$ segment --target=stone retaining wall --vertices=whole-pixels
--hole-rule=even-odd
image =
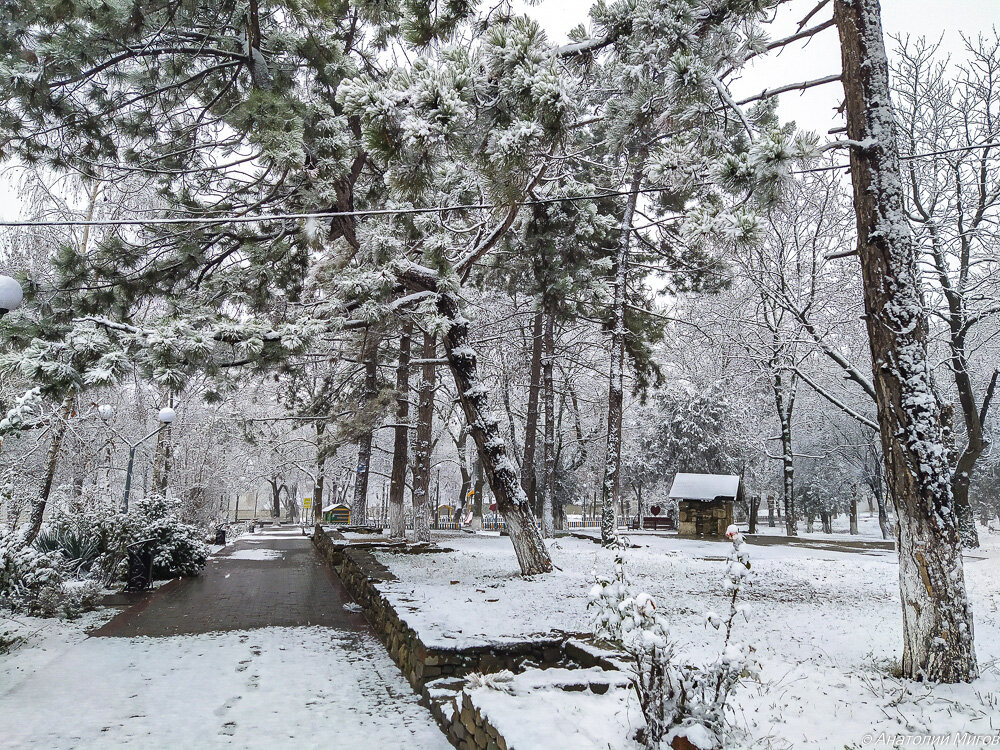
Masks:
[[[348,543],[336,530],[330,532],[317,525],[313,537],[314,544],[361,607],[380,640],[415,690],[423,696],[436,719],[452,743],[461,750],[507,750],[507,744],[499,733],[462,692],[463,678],[470,673],[491,673],[507,669],[518,672],[529,666],[546,668],[560,666],[615,668],[612,664],[568,636],[543,640],[456,648],[428,647],[401,617],[377,587],[380,582],[395,580],[394,574],[374,557],[372,549],[390,548],[399,553],[429,553],[447,551],[441,548],[381,542]],[[429,690],[428,683],[436,681]]]

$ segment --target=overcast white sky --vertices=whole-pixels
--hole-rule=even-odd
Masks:
[[[989,34],[994,25],[1000,26],[1000,0],[882,0],[883,24],[888,35],[924,36],[932,40],[942,39],[942,48],[956,58],[961,55],[964,48],[962,34],[974,37],[980,33]],[[818,78],[839,72],[841,67],[837,31],[832,27],[813,38],[808,45],[797,44],[787,48],[779,55],[756,62],[734,89],[734,95],[750,96],[770,87]],[[783,120],[794,119],[802,128],[814,130],[823,135],[832,127],[843,125],[834,112],[842,98],[842,89],[837,82],[801,92],[789,93],[780,96],[779,113]],[[543,24],[555,41],[562,41],[569,30],[581,23],[588,24],[588,12],[593,0],[543,0],[540,5],[524,9]],[[783,7],[769,36],[781,38],[794,32],[798,22],[817,4],[817,0],[793,0]],[[810,20],[810,26],[832,17],[831,3]]]

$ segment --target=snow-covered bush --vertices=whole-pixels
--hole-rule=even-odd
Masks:
[[[15,610],[25,611],[32,614],[47,614],[62,588],[63,576],[60,565],[62,555],[52,552],[43,552],[31,547],[21,546],[19,535],[10,535],[0,539],[0,605]]]
[[[125,576],[129,545],[150,539],[154,546],[153,575],[159,579],[197,575],[205,565],[209,551],[203,540],[203,530],[182,521],[179,515],[179,503],[158,495],[133,501],[127,514],[103,505],[80,511],[56,513],[43,527],[35,541],[35,548],[41,552],[58,553],[61,569],[67,576],[100,580],[109,585],[121,580]]]
[[[179,513],[179,502],[155,495],[133,502],[128,513],[115,513],[102,520],[100,532],[104,551],[99,563],[108,580],[119,580],[125,575],[129,545],[148,540],[154,545],[153,576],[158,579],[198,575],[208,560],[209,550],[202,538],[203,534],[200,529],[181,520]]]
[[[73,574],[82,575],[89,573],[94,564],[101,557],[102,545],[98,527],[88,525],[68,515],[61,514],[41,528],[32,545],[41,552],[62,554],[63,567]]]
[[[750,561],[743,537],[734,525],[726,532],[733,544],[728,560],[723,585],[730,604],[728,616],[724,619],[709,611],[705,619],[717,630],[725,626],[725,636],[719,656],[709,664],[696,664],[678,655],[670,638],[668,621],[657,610],[655,600],[647,593],[637,590],[627,571],[621,553],[616,558],[613,578],[595,575],[595,582],[589,593],[588,607],[592,612],[592,625],[595,635],[615,644],[628,655],[632,666],[632,681],[646,720],[644,742],[650,749],[683,734],[695,746],[710,749],[718,746],[724,729],[724,712],[727,699],[742,677],[752,672],[751,650],[732,641],[733,625],[743,610],[738,604],[739,593],[749,580]]]

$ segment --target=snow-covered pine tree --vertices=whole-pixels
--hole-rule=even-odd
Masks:
[[[632,0],[594,6],[592,13],[594,33],[588,37],[581,28],[574,33],[574,41],[559,51],[568,60],[576,60],[592,74],[588,82],[597,114],[594,129],[602,135],[626,195],[620,209],[618,238],[608,277],[606,325],[611,340],[606,454],[602,494],[602,542],[609,545],[616,536],[615,512],[621,497],[621,446],[625,361],[636,318],[643,316],[629,298],[630,267],[636,247],[650,242],[633,224],[637,211],[656,219],[660,234],[660,263],[677,263],[678,247],[701,249],[706,235],[720,236],[729,241],[743,241],[756,230],[752,209],[727,211],[723,197],[726,189],[750,190],[761,203],[773,199],[776,185],[782,180],[782,162],[787,161],[789,134],[774,127],[773,111],[762,105],[747,112],[736,106],[725,85],[725,77],[740,69],[749,55],[759,50],[764,38],[757,25],[774,0],[706,4],[692,0]],[[591,62],[602,53],[606,58],[600,66]]]

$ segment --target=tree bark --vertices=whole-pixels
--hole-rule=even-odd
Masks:
[[[479,378],[477,354],[469,342],[469,322],[462,313],[457,292],[440,287],[436,272],[419,266],[413,265],[401,270],[401,275],[408,285],[418,290],[437,291],[437,312],[451,324],[444,338],[445,349],[460,401],[483,468],[506,524],[523,575],[532,575],[552,571],[550,556],[535,522],[526,494],[520,484],[517,470],[508,456],[505,442],[500,432],[498,421],[489,408],[488,390]]]
[[[532,326],[532,349],[529,376],[529,386],[525,430],[523,458],[521,466],[521,485],[533,509],[539,511],[535,462],[538,429],[539,401],[539,393],[541,386],[541,380],[543,349],[543,326],[544,316],[542,303],[539,299]]]
[[[373,436],[373,430],[369,429],[363,432],[358,442],[358,459],[353,501],[351,508],[351,525],[367,525],[367,499]],[[377,340],[372,332],[369,331],[364,353],[365,379],[359,404],[362,413],[375,397],[377,386]]]
[[[749,502],[748,527],[748,533],[753,534],[757,533],[757,518],[759,511],[761,499],[759,495],[752,495]]]
[[[797,536],[797,517],[794,498],[794,460],[792,426],[792,419],[795,396],[793,388],[788,387],[784,381],[783,369],[774,369],[772,384],[777,412],[779,417],[782,452],[782,479],[783,501],[786,535]]]
[[[69,418],[73,411],[73,399],[70,395],[65,397],[55,418],[52,428],[52,435],[51,442],[46,459],[46,468],[41,489],[38,500],[32,508],[27,528],[21,538],[21,546],[26,547],[32,544],[40,530],[42,523],[47,502],[51,493],[61,448],[67,429]]]
[[[430,542],[430,511],[429,507],[430,491],[434,401],[436,384],[436,337],[424,332],[421,374],[421,379],[418,389],[417,421],[415,435],[412,496],[414,523],[414,540],[421,542]]]
[[[389,501],[389,539],[405,539],[405,515],[404,510],[405,484],[408,456],[409,378],[412,323],[406,319],[400,336],[398,360],[396,375],[397,406],[395,416],[393,454],[390,478]]]
[[[322,513],[324,493],[325,477],[324,470],[325,458],[319,462],[317,469],[317,478],[314,484],[313,495],[313,524],[322,523]]]
[[[474,476],[473,493],[474,502],[473,504],[474,514],[482,518],[483,512],[484,490],[486,481],[481,460],[477,456],[474,465]]]
[[[832,534],[832,513],[826,509],[820,512],[822,532],[826,534]]]
[[[475,513],[475,499],[473,491],[473,477],[469,464],[467,446],[467,431],[463,424],[455,441],[461,480],[456,506],[464,516],[471,502]]]
[[[888,83],[888,69],[878,0],[834,0],[834,15],[841,39],[848,137],[854,144],[850,158],[866,314],[882,446],[889,489],[898,517],[897,540],[904,634],[903,676],[942,682],[967,681],[978,676],[971,607],[966,591],[958,527],[946,454],[940,402],[933,389],[927,355],[927,322],[920,293],[915,250],[905,212]]]
[[[893,536],[893,530],[890,523],[887,508],[887,500],[884,495],[879,494],[876,499],[878,514],[878,520],[882,538],[886,540]]]
[[[629,254],[633,229],[632,225],[642,178],[642,168],[637,168],[633,173],[612,270],[614,295],[609,323],[610,333],[610,358],[606,452],[602,485],[601,530],[602,546],[612,545],[617,539],[617,524],[616,513],[621,497],[621,449],[623,406],[623,385],[626,329],[625,320]]]
[[[503,515],[523,575],[533,575],[552,571],[552,564],[548,551],[537,528],[527,496],[520,484],[518,475],[513,464],[508,457],[497,419],[490,413],[487,390],[479,378],[477,356],[468,340],[468,321],[461,313],[457,296],[450,292],[441,292],[438,299],[438,311],[452,322],[445,339],[445,347],[465,416],[480,457],[480,461],[497,503],[498,510]]]
[[[859,533],[858,524],[858,513],[857,490],[857,486],[855,486],[853,492],[850,503],[850,514],[849,518],[850,528],[850,535],[856,535]]]
[[[542,509],[542,537],[547,538],[554,538],[554,509],[555,477],[555,415],[554,402],[555,398],[553,376],[555,352],[554,327],[555,313],[550,302],[544,306],[545,310],[543,341],[544,356],[543,361],[543,393],[545,426],[544,424],[543,469],[544,475]]]
[[[989,444],[984,432],[983,426],[997,383],[998,371],[994,372],[981,407],[977,407],[965,353],[964,335],[952,338],[952,368],[966,428],[966,444],[959,456],[952,473],[952,487],[962,543],[965,548],[978,548],[980,544],[974,511],[970,502],[969,491],[971,481],[977,462]]]

